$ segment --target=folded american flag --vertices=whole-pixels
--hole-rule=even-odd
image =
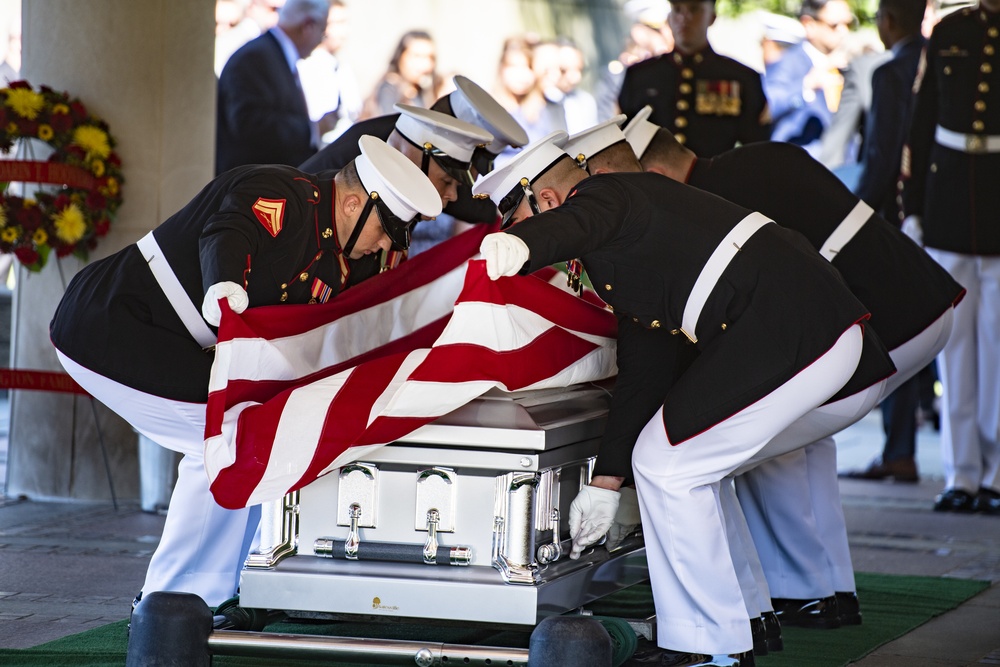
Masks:
[[[481,225],[345,292],[325,305],[258,307],[236,315],[224,305],[207,409],[205,461],[215,499],[222,507],[237,508],[274,500],[464,405],[492,388],[513,391],[564,386],[607,378],[615,374],[615,319],[611,313],[533,276],[488,280],[483,261],[471,260],[487,230]]]

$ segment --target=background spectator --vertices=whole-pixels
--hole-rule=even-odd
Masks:
[[[497,81],[493,96],[515,119],[526,131],[531,142],[540,138],[557,129],[565,129],[565,118],[560,107],[548,102],[544,94],[538,76],[538,68],[533,66],[536,54],[545,55],[545,46],[539,53],[534,49],[538,41],[527,37],[511,37],[504,42],[497,75]],[[509,148],[502,155],[506,157],[517,151]]]
[[[319,124],[322,145],[330,143],[353,123],[359,116],[363,103],[353,70],[339,55],[349,35],[349,10],[344,0],[332,0],[324,40],[309,57],[299,63],[299,71],[311,119]]]
[[[234,167],[247,164],[283,164],[297,166],[316,151],[318,139],[315,125],[311,122],[297,72],[297,62],[311,53],[323,39],[329,12],[329,0],[289,0],[280,10],[278,24],[236,51],[224,67],[218,83],[216,147],[216,173],[220,174]]]
[[[765,71],[764,85],[774,123],[771,139],[778,141],[785,141],[805,147],[815,157],[820,148],[819,139],[830,124],[833,114],[838,107],[843,86],[843,77],[839,70],[847,63],[835,55],[854,24],[854,17],[846,0],[804,0],[800,12],[800,18],[805,34],[804,41],[788,48],[778,60],[768,65]]]
[[[400,103],[429,108],[438,97],[437,92],[440,83],[436,75],[436,50],[431,34],[422,30],[412,30],[402,36],[391,59],[387,70],[364,104],[360,118],[369,118],[393,113],[394,104]]]

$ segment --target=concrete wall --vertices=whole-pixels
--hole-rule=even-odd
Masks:
[[[91,259],[105,256],[136,240],[182,206],[211,178],[214,152],[215,81],[212,69],[214,2],[210,0],[144,0],[135,3],[118,0],[51,0],[22,4],[23,52],[22,77],[36,86],[44,84],[78,97],[93,113],[107,120],[123,163],[125,179],[123,205],[109,235],[103,239]],[[41,498],[110,499],[110,491],[94,417],[100,425],[110,470],[119,499],[138,499],[137,438],[129,426],[104,407],[85,399],[56,394],[16,391],[12,392],[7,494]],[[19,268],[13,306],[12,362],[17,368],[60,370],[48,337],[48,325],[65,286],[82,265],[75,257],[51,262],[38,274]]]

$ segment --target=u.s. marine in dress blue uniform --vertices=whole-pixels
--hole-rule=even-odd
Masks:
[[[216,178],[185,206],[138,242],[81,270],[70,283],[49,327],[61,363],[80,385],[157,444],[184,453],[163,534],[151,560],[142,591],[183,591],[197,594],[214,606],[236,594],[242,565],[254,534],[259,510],[224,510],[212,500],[204,467],[205,409],[214,354],[214,326],[219,324],[217,290],[226,286],[225,297],[238,313],[247,306],[320,303],[359,281],[342,259],[389,248],[388,235],[398,230],[396,212],[410,222],[417,212],[432,216],[440,212],[440,201],[431,183],[399,154],[371,137],[375,147],[346,170],[313,175],[283,165],[240,166]],[[385,164],[401,169],[407,183],[400,185],[388,182]],[[415,210],[400,204],[397,189],[418,203]]]
[[[799,232],[838,269],[851,290],[871,311],[870,323],[888,349],[898,371],[887,382],[883,396],[924,367],[942,347],[951,329],[952,307],[962,299],[965,290],[914,243],[855,196],[836,177],[796,145],[770,142],[736,149],[711,159],[699,159],[694,162],[686,183],[766,214],[780,224]],[[837,487],[835,443],[828,434],[802,450],[764,464],[737,477],[736,488],[754,538],[775,604],[786,625],[852,623],[860,619],[846,530]],[[795,614],[812,600],[827,600],[813,605],[810,614]]]
[[[522,240],[527,263],[502,269],[526,273],[557,261],[580,257],[598,293],[614,309],[618,319],[618,377],[593,479],[635,477],[660,628],[658,645],[673,651],[716,655],[746,653],[752,644],[749,619],[728,547],[719,502],[721,480],[756,455],[763,455],[774,436],[838,392],[857,369],[863,340],[857,325],[868,311],[850,294],[836,270],[818,256],[803,237],[730,202],[653,174],[603,174],[588,178],[580,171],[561,185],[560,203],[514,225],[506,233]],[[507,183],[484,183],[482,187],[497,186],[492,196],[504,213]],[[692,327],[688,311],[697,294],[705,295]],[[732,251],[732,259],[715,273],[715,255]],[[483,241],[488,273],[491,259],[491,235]],[[700,286],[704,273],[714,275],[706,294]],[[689,339],[696,339],[697,357],[686,354]],[[546,196],[547,185],[534,186],[536,198]],[[517,163],[504,167],[514,173]]]
[[[962,9],[942,19],[932,33],[917,75],[914,116],[902,168],[902,198],[906,225],[918,219],[927,251],[968,290],[968,296],[955,310],[954,332],[937,360],[944,390],[941,431],[946,490],[936,500],[935,509],[947,511],[980,511],[1000,516],[1000,410],[1000,292],[1000,67],[1000,1],[984,0],[974,7]]]
[[[648,103],[654,108],[651,121],[674,132],[679,141],[700,156],[710,157],[742,144],[769,140],[771,130],[771,122],[759,72],[732,59],[718,54],[709,47],[695,54],[685,55],[677,50],[633,65],[627,69],[619,97],[619,107],[630,119]]]

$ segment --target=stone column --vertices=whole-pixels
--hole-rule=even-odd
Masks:
[[[36,87],[46,85],[79,98],[89,110],[107,121],[123,164],[124,202],[108,236],[102,239],[90,260],[106,256],[133,242],[181,207],[211,179],[214,168],[215,82],[213,68],[214,2],[207,0],[145,0],[136,3],[117,0],[52,0],[23,3],[23,78]],[[7,487],[7,496],[23,495],[36,499],[109,500],[110,490],[94,416],[99,426],[118,500],[134,501],[138,497],[137,436],[128,425],[105,407],[89,399],[42,392],[14,391],[12,395]],[[67,283],[84,264],[71,257],[56,261],[53,257],[40,273],[30,273],[19,267],[13,305],[12,360],[13,368],[61,370],[48,336],[48,325]]]

